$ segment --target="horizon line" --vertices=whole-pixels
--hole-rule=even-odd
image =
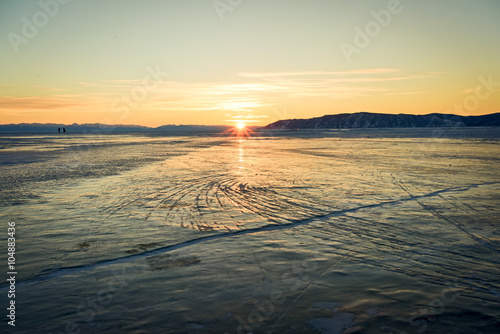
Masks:
[[[56,123],[24,123],[0,123],[0,126],[32,125],[38,125],[71,126],[92,126],[90,125],[98,126],[102,125],[108,127],[139,127],[151,129],[155,129],[166,126],[191,126],[214,127],[235,127],[235,125],[219,124],[212,125],[208,124],[165,124],[157,126],[151,126],[135,124],[119,124],[97,123],[74,123],[70,124]],[[247,125],[244,127],[250,128],[263,127],[280,121],[291,120],[303,120],[319,118],[326,116],[356,114],[365,113],[383,115],[405,115],[416,116],[439,115],[444,115],[464,117],[476,117],[500,114],[500,111],[478,115],[464,115],[441,113],[416,114],[398,113],[397,114],[376,112],[362,111],[357,112],[329,114],[307,118],[296,118],[282,119],[263,125]]]

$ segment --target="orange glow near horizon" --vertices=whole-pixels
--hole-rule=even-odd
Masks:
[[[418,2],[403,5],[405,19],[382,24],[370,14],[389,10],[382,4],[370,0],[348,1],[295,1],[284,10],[278,1],[257,1],[251,9],[228,5],[223,10],[227,20],[223,25],[214,8],[194,5],[189,1],[158,1],[150,6],[137,1],[121,1],[102,6],[99,2],[89,1],[67,6],[42,30],[35,21],[41,9],[37,1],[13,1],[1,8],[0,30],[6,38],[0,39],[0,124],[30,123],[136,125],[156,128],[165,125],[225,125],[242,131],[251,126],[263,126],[284,119],[306,119],[328,115],[363,112],[421,115],[435,113],[475,116],[500,112],[500,43],[491,43],[500,39],[499,1],[485,1],[479,7],[474,1],[450,1]],[[27,38],[28,23],[41,32]],[[94,17],[92,28],[86,30],[88,17]],[[367,27],[380,31],[380,35],[366,31]],[[277,13],[281,24],[275,24]],[[256,12],[273,14],[261,16]]]
[[[230,129],[224,132],[224,133],[228,133],[231,137],[235,137],[241,139],[250,137],[256,133],[252,130],[246,127],[244,123],[240,122],[241,123],[237,123],[237,125]]]
[[[500,93],[488,91],[484,82],[496,80],[486,76],[471,83],[466,80],[450,82],[445,75],[438,73],[407,73],[403,70],[374,68],[354,71],[307,73],[298,72],[276,73],[239,73],[237,77],[249,80],[247,84],[204,82],[188,83],[169,81],[159,85],[142,100],[134,101],[137,83],[111,82],[104,87],[87,84],[84,99],[78,89],[52,88],[56,93],[41,95],[51,87],[33,87],[32,97],[18,97],[15,86],[3,85],[5,96],[0,95],[0,124],[19,123],[58,123],[62,124],[89,123],[139,125],[154,127],[171,124],[200,125],[223,125],[234,124],[240,131],[250,125],[263,126],[282,119],[309,118],[342,113],[369,112],[395,114],[424,114],[435,113],[457,114],[463,116],[489,114],[499,111]],[[483,95],[487,94],[488,98],[479,100],[474,93],[478,88]],[[271,80],[272,84],[263,86],[262,82]],[[256,82],[262,85],[255,89]],[[445,92],[441,87],[447,87]],[[474,102],[470,108],[470,101]]]

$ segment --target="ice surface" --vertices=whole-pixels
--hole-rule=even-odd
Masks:
[[[15,332],[63,332],[71,325],[85,333],[103,332],[180,333],[314,332],[323,333],[419,333],[423,332],[496,333],[500,322],[500,262],[499,251],[500,147],[494,129],[484,129],[472,138],[459,137],[456,129],[442,130],[435,136],[420,136],[418,130],[373,130],[363,132],[303,131],[250,139],[215,137],[80,136],[70,137],[31,136],[0,139],[1,220],[17,222],[18,322]],[[0,293],[7,293],[3,284]]]

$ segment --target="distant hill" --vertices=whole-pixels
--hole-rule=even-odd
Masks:
[[[58,133],[58,128],[62,129],[65,128],[67,133],[80,134],[96,134],[119,133],[160,133],[164,132],[201,133],[212,133],[229,130],[230,126],[214,126],[192,125],[166,125],[155,128],[135,125],[109,125],[96,123],[94,124],[77,124],[75,123],[70,125],[50,123],[46,124],[34,123],[23,123],[19,124],[12,124],[0,125],[0,133]]]
[[[264,127],[266,129],[332,129],[355,128],[404,128],[427,127],[457,127],[480,126],[500,126],[500,113],[478,116],[461,116],[449,114],[442,114],[436,113],[425,115],[395,114],[387,114],[363,112],[351,113],[331,115],[326,115],[321,117],[306,119],[297,119],[281,120],[270,124]]]
[[[193,132],[222,132],[227,130],[232,127],[228,126],[219,126],[215,125],[215,126],[193,125],[165,125],[152,129],[155,131],[166,131],[173,132],[171,131]]]

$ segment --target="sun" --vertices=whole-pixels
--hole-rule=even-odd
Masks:
[[[231,127],[223,133],[227,133],[231,136],[237,137],[240,138],[246,138],[255,135],[255,133],[252,129],[251,127],[247,127],[246,123],[242,121],[240,121],[236,123],[234,127]]]

